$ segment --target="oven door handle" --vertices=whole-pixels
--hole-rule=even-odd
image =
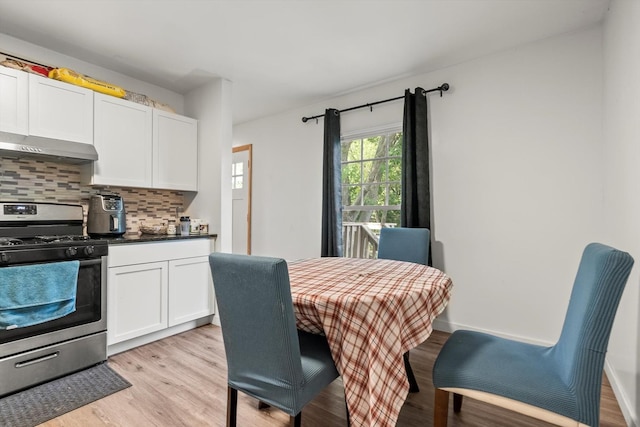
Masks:
[[[100,264],[102,263],[102,259],[100,258],[96,258],[98,259],[90,259],[80,260],[80,267],[84,267],[92,265]]]

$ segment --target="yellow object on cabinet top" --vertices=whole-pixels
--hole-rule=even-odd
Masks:
[[[125,97],[126,92],[123,88],[86,76],[66,68],[55,68],[49,72],[49,77],[58,80],[87,88],[102,93],[121,98]]]

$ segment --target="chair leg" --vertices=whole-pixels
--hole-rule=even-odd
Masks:
[[[455,393],[453,395],[453,408],[455,413],[459,413],[461,410],[462,403],[463,399],[463,395]]]
[[[350,422],[350,418],[348,404],[345,397],[346,416],[347,426],[348,427],[352,426],[351,425]]]
[[[237,403],[238,391],[229,386],[228,385],[228,390],[227,413],[227,427],[236,427],[237,419]]]
[[[298,413],[298,414],[294,416],[290,416],[290,426],[293,427],[301,427],[301,412]]]
[[[409,391],[411,393],[415,393],[419,392],[419,387],[411,366],[409,360],[409,352],[407,351],[403,356],[407,377],[410,386]]]
[[[449,392],[435,388],[434,411],[434,427],[447,427],[448,417]]]

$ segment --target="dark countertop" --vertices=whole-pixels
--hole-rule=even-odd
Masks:
[[[182,236],[178,234],[176,235],[158,235],[148,234],[128,233],[120,237],[104,238],[102,239],[107,240],[110,245],[114,245],[134,243],[169,241],[176,241],[189,239],[210,238],[216,239],[218,234],[194,235]]]

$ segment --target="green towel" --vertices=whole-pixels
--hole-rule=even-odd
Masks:
[[[34,325],[63,317],[75,311],[76,296],[79,261],[65,261],[52,263],[7,267],[0,268],[0,329],[11,329]]]

